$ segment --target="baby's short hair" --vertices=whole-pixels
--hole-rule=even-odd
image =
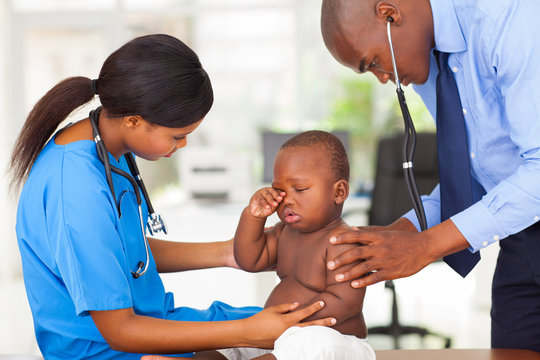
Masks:
[[[319,144],[326,147],[331,168],[336,178],[335,181],[342,179],[349,181],[350,171],[348,157],[345,149],[338,137],[331,133],[319,130],[310,130],[297,134],[282,145],[280,149],[284,149],[294,147],[307,147]]]

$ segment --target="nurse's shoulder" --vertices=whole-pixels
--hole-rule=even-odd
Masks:
[[[56,145],[66,145],[77,141],[86,140],[93,140],[92,131],[91,125],[88,118],[67,126],[61,130],[57,133],[54,140]]]

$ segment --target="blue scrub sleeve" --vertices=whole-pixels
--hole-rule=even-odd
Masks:
[[[185,307],[180,307],[175,309],[167,314],[167,320],[188,321],[219,321],[243,319],[251,316],[261,311],[263,308],[254,306],[246,307],[235,307],[219,301],[214,301],[208,309],[202,310]],[[184,354],[173,355],[179,357],[192,357],[194,353],[186,353]]]
[[[261,307],[252,306],[246,307],[235,307],[219,301],[214,301],[209,308],[203,310],[186,307],[179,307],[167,313],[167,320],[188,321],[218,321],[243,319],[251,316],[261,311]]]
[[[86,315],[88,310],[111,310],[132,307],[129,283],[125,273],[126,261],[121,240],[116,227],[117,216],[109,189],[103,178],[98,177],[99,172],[89,167],[79,167],[80,160],[74,159],[75,155],[64,157],[63,171],[62,175],[63,189],[62,197],[58,207],[51,211],[56,211],[60,214],[48,214],[49,220],[64,219],[59,222],[48,224],[52,229],[50,242],[54,252],[58,269],[75,306],[77,315]]]

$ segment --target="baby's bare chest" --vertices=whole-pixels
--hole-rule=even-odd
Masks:
[[[296,282],[301,286],[313,291],[319,292],[325,290],[327,283],[326,257],[328,244],[326,241],[297,241],[280,242],[278,249],[277,273],[280,278]]]

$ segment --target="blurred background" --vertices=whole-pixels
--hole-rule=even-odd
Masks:
[[[345,220],[354,225],[367,225],[374,181],[376,147],[380,138],[402,131],[403,127],[393,84],[380,85],[372,75],[359,76],[336,62],[325,48],[320,33],[320,0],[0,0],[0,166],[6,170],[12,146],[26,116],[35,102],[56,83],[69,76],[97,77],[102,63],[110,53],[134,37],[152,33],[165,33],[178,37],[194,49],[211,78],[215,95],[214,106],[199,129],[189,137],[187,147],[168,159],[152,162],[140,161],[141,170],[156,208],[167,219],[170,230],[168,239],[186,241],[226,240],[232,237],[240,214],[254,190],[270,182],[264,170],[270,168],[273,155],[264,134],[283,134],[315,129],[340,132],[346,142],[352,167],[351,196],[345,207],[354,215]],[[491,279],[497,248],[493,246],[483,253],[484,260],[467,279],[462,279],[441,263],[432,264],[413,277],[395,281],[401,323],[423,326],[451,337],[453,348],[489,348],[489,316]],[[9,178],[6,172],[1,181],[0,294],[0,353],[39,354],[22,280],[22,273],[14,229],[17,195],[8,193]],[[249,274],[233,269],[215,269],[164,276],[166,289],[175,293],[177,306],[207,307],[215,298],[236,305],[262,305],[277,279],[274,273]],[[369,326],[389,324],[391,318],[392,293],[381,283],[368,288],[364,311]],[[406,96],[418,132],[434,132],[433,120],[413,91],[405,88]],[[439,339],[403,337],[401,347],[442,347]],[[376,349],[393,348],[393,341],[389,337],[373,335],[370,340]],[[98,104],[97,100],[73,114],[68,121],[82,120]]]

